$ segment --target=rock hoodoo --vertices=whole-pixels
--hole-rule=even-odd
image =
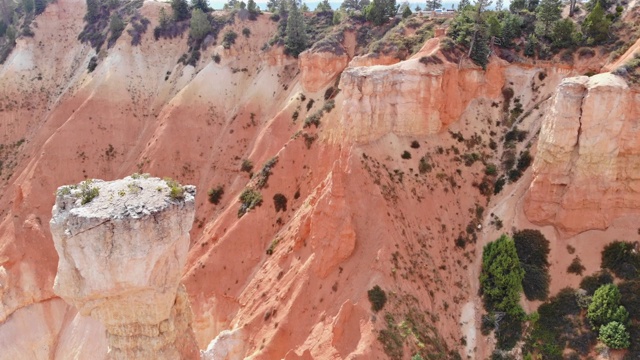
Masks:
[[[191,310],[185,290],[180,281],[189,245],[189,232],[193,223],[195,187],[178,185],[175,181],[135,175],[117,181],[88,180],[77,185],[63,186],[58,189],[50,225],[55,247],[59,255],[58,268],[54,286],[55,293],[77,308],[81,314],[98,319],[106,328],[109,347],[107,359],[195,359],[200,357],[191,326]]]

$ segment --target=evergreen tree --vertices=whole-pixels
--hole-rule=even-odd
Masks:
[[[35,7],[34,0],[24,0],[22,1],[23,5],[23,9],[25,12],[26,13],[33,13]]]
[[[171,21],[164,8],[161,8],[159,11],[159,28],[164,29],[169,25],[170,21]]]
[[[176,21],[182,21],[188,19],[190,14],[189,9],[189,7],[186,0],[172,0],[171,3],[171,7],[173,11],[173,19]],[[95,1],[97,0],[92,0]]]
[[[506,47],[513,47],[513,40],[520,37],[522,33],[522,26],[523,22],[522,18],[518,15],[507,13],[504,17],[501,22],[502,38],[502,45]]]
[[[530,12],[536,12],[536,10],[540,2],[539,0],[528,0],[527,7]]]
[[[561,0],[542,0],[536,10],[537,19],[541,26],[541,35],[546,37],[551,29],[554,22],[555,22],[561,18],[561,8],[562,4]]]
[[[277,13],[282,17],[284,17],[288,12],[288,7],[287,0],[279,0],[278,4]]]
[[[328,0],[324,0],[320,2],[319,2],[315,10],[316,12],[320,13],[331,12],[332,10],[331,6]]]
[[[526,1],[524,0],[513,0],[510,5],[509,8],[510,12],[514,13],[518,13],[523,10],[526,6]]]
[[[422,8],[418,5],[416,5],[414,9],[417,13],[418,12],[422,10]]]
[[[495,7],[498,12],[502,11],[503,5],[503,0],[497,0],[496,3],[496,7]]]
[[[601,327],[599,333],[599,339],[606,345],[610,348],[615,349],[627,349],[630,345],[630,337],[628,332],[624,325],[615,321],[613,321]]]
[[[620,303],[620,293],[618,287],[613,284],[606,284],[597,289],[594,294],[592,300],[587,309],[587,317],[590,321],[594,329],[598,329],[603,325],[607,324],[614,321],[624,324],[626,323],[629,315],[626,309]]]
[[[440,0],[426,0],[426,5],[425,9],[428,11],[433,11],[442,7],[442,1]]]
[[[36,0],[34,1],[35,7],[35,14],[38,15],[44,12],[44,11],[46,7],[46,0]]]
[[[285,49],[287,53],[297,58],[300,53],[306,48],[306,33],[303,15],[298,8],[297,0],[292,0],[289,4],[289,12],[287,20],[285,42]]]
[[[402,12],[402,17],[405,18],[410,17],[408,16],[412,15],[412,12],[409,6],[406,6]]]
[[[268,0],[266,4],[267,10],[270,12],[275,12],[278,6],[278,1],[276,0]]]
[[[110,18],[110,23],[109,28],[111,33],[111,37],[114,41],[115,40],[120,36],[125,27],[125,24],[122,18],[117,13],[113,13]]]
[[[307,2],[303,2],[300,8],[300,10],[303,14],[310,11],[310,10],[307,4],[305,3]]]
[[[483,250],[480,283],[483,296],[488,309],[496,311],[502,311],[511,316],[519,317],[524,313],[519,304],[524,272],[520,265],[515,246],[514,241],[506,235],[502,235],[499,239],[486,245]]]
[[[259,13],[256,3],[254,0],[248,0],[247,5],[247,9],[249,13],[249,19],[252,20],[256,20]]]
[[[100,9],[100,7],[99,0],[86,0],[87,11],[84,20],[90,23],[96,21],[99,15]]]
[[[569,19],[564,19],[555,23],[552,30],[551,35],[552,40],[553,38],[553,46],[557,48],[567,48],[575,44],[576,40],[576,27],[574,23]]]
[[[367,20],[373,22],[377,27],[389,21],[389,17],[395,16],[397,10],[395,0],[373,0],[367,7],[365,10],[365,15]]]
[[[610,25],[611,25],[611,21],[605,17],[604,9],[599,0],[592,11],[585,19],[582,25],[583,31],[588,38],[586,42],[590,45],[601,43],[607,39]]]
[[[203,12],[205,13],[209,11],[209,7],[208,4],[206,0],[192,0],[191,3],[192,10],[193,9],[199,9]]]
[[[460,0],[459,4],[458,5],[458,10],[460,11],[464,10],[467,6],[470,6],[470,4],[469,0]]]
[[[190,36],[197,41],[202,40],[210,32],[212,28],[207,16],[201,9],[195,8],[192,12],[190,23]]]
[[[352,11],[362,10],[370,4],[370,0],[344,0],[342,4],[341,3],[341,8],[345,10],[354,10]]]

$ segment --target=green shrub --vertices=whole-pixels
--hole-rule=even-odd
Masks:
[[[429,161],[429,159],[426,154],[425,156],[421,157],[419,162],[418,169],[421,175],[431,171],[432,170],[432,166]]]
[[[244,37],[249,38],[251,34],[251,32],[249,28],[245,27],[246,28],[243,28],[242,32],[243,36],[246,36]]]
[[[208,191],[208,196],[209,202],[218,205],[224,193],[224,189],[222,185],[216,186],[218,187],[213,188]]]
[[[180,184],[175,180],[168,177],[166,177],[163,179],[170,190],[169,195],[170,198],[175,199],[183,199],[184,197],[184,189],[181,184]]]
[[[235,42],[236,39],[238,35],[234,31],[230,30],[229,30],[224,34],[223,38],[223,42],[222,44],[225,49],[229,49]]]
[[[416,149],[420,148],[420,145],[418,141],[414,140],[411,143],[411,148]]]
[[[581,281],[580,288],[586,291],[588,295],[593,295],[596,290],[603,285],[613,283],[613,276],[606,270],[602,270],[597,272],[592,275],[584,277]]]
[[[95,56],[94,56],[92,57],[91,57],[87,68],[89,73],[93,72],[97,66],[98,64],[97,60],[99,59]]]
[[[241,206],[238,211],[238,217],[242,217],[245,213],[254,208],[262,204],[262,197],[261,193],[255,190],[250,188],[246,188],[241,194],[239,198],[240,202],[241,202]]]
[[[86,180],[80,184],[79,188],[81,192],[80,194],[81,196],[81,203],[82,205],[86,204],[90,202],[99,195],[99,188],[90,185],[93,183],[92,180]]]
[[[404,159],[411,159],[411,154],[410,152],[405,150],[401,155],[401,158]]]
[[[631,242],[614,241],[606,246],[602,252],[602,268],[610,269],[617,277],[628,280],[634,278],[638,278],[640,267],[640,255],[634,251],[634,246]]]
[[[244,159],[241,165],[241,166],[240,170],[248,173],[252,173],[251,172],[253,168],[253,163],[248,159]]]
[[[371,307],[374,312],[377,312],[383,309],[386,303],[387,299],[385,291],[381,289],[379,285],[375,285],[374,287],[367,292],[368,298],[371,303]]]
[[[606,345],[610,348],[615,349],[627,349],[630,345],[630,338],[625,326],[619,322],[613,321],[601,327],[599,333],[599,339]]]
[[[587,317],[590,321],[594,329],[598,329],[603,325],[616,321],[625,325],[629,315],[626,309],[620,303],[620,293],[618,287],[613,284],[608,284],[600,287],[595,292],[587,310]]]
[[[571,264],[569,266],[567,270],[568,273],[572,273],[581,276],[583,272],[583,271],[587,269],[582,265],[580,258],[576,256],[573,260]]]
[[[276,193],[273,197],[274,204],[276,212],[282,211],[286,211],[287,209],[287,200],[286,196],[280,193]]]

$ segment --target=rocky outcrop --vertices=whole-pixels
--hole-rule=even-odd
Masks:
[[[109,346],[108,359],[194,359],[199,357],[191,326],[191,311],[184,287],[179,284],[189,245],[189,231],[193,222],[195,187],[178,185],[174,182],[137,176],[111,182],[87,181],[75,186],[62,186],[58,190],[50,224],[55,247],[59,255],[58,270],[54,285],[54,292],[77,308],[80,314],[98,319],[105,327]]]
[[[532,222],[539,224],[550,224],[563,231],[571,234],[593,229],[606,229],[615,218],[621,215],[640,212],[640,128],[638,124],[640,113],[640,94],[630,89],[622,78],[606,73],[590,77],[583,76],[565,79],[559,86],[549,110],[544,118],[538,144],[538,149],[533,168],[534,177],[526,198],[525,213]]]
[[[333,82],[338,75],[346,68],[349,61],[349,56],[345,53],[339,54],[335,54],[331,52],[318,52],[306,51],[300,54],[299,61],[299,65],[301,72],[301,83],[306,92],[317,92]]]
[[[340,120],[340,137],[347,137],[361,142],[371,141],[389,133],[400,135],[422,136],[437,133],[447,125],[457,120],[467,107],[470,101],[477,98],[497,98],[504,83],[504,70],[494,63],[487,69],[486,73],[479,69],[458,69],[455,65],[436,58],[434,64],[425,65],[418,59],[413,59],[389,66],[380,66],[349,68],[343,72],[340,84],[344,98],[342,116]]]

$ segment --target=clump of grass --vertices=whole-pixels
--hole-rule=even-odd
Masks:
[[[99,189],[96,187],[90,185],[94,182],[91,180],[86,180],[80,184],[81,198],[81,203],[82,205],[86,204],[90,202],[99,195]]]
[[[166,177],[162,180],[164,180],[166,184],[170,191],[169,192],[169,196],[170,198],[175,200],[179,200],[184,198],[184,189],[182,185],[172,178]]]

